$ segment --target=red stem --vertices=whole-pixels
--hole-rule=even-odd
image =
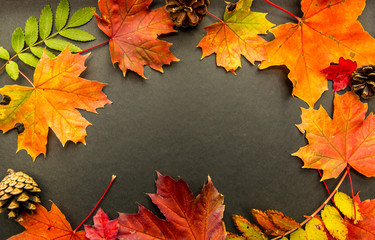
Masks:
[[[349,170],[350,170],[350,166],[348,164],[347,167],[347,172],[349,177],[350,183],[351,188],[352,198],[354,209],[354,220],[355,224],[357,222],[356,213],[356,207],[354,198],[354,194],[352,180]]]
[[[325,188],[329,195],[331,194],[331,193],[325,181],[323,179],[323,183],[325,187]],[[320,170],[318,168],[318,172],[321,178],[322,178],[322,174]],[[331,199],[332,202],[335,206],[336,207],[335,203],[333,199]]]
[[[87,220],[94,212],[99,205],[100,203],[103,199],[106,194],[114,181],[116,177],[115,175],[112,175],[112,178],[110,182],[105,191],[97,203],[92,210],[88,215],[80,224],[73,232],[74,233],[78,232],[77,231]]]
[[[345,171],[343,175],[338,184],[329,196],[317,210],[303,221],[300,225],[300,227],[301,227],[308,222],[318,214],[323,208],[331,199],[337,191],[338,189],[341,185],[345,178],[348,173],[348,171]],[[298,227],[287,232],[282,236],[277,237],[270,240],[275,240],[283,237],[290,234],[291,233],[298,229]]]
[[[208,14],[216,19],[221,22],[223,23],[225,22],[221,19],[217,17],[208,11],[207,10],[207,14]]]
[[[292,13],[288,11],[273,3],[268,0],[263,0],[266,2],[280,10],[283,11],[293,17],[299,21],[301,20],[301,19]]]
[[[80,54],[91,50],[95,48],[105,44],[109,42],[111,39],[108,39],[108,40],[104,42],[89,48],[85,50],[82,50],[81,52],[77,52]]]
[[[19,70],[19,73],[31,84],[33,88],[35,88],[34,84],[32,82],[24,73]]]

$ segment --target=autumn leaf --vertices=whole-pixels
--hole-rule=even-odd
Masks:
[[[202,48],[202,59],[216,52],[216,61],[217,65],[223,67],[228,71],[235,73],[236,68],[241,67],[241,55],[243,55],[247,60],[253,64],[256,61],[264,60],[266,55],[264,46],[266,41],[257,34],[265,34],[274,25],[265,19],[266,13],[260,13],[249,11],[253,1],[251,0],[239,0],[234,11],[229,11],[227,7],[224,16],[224,21],[219,22],[204,28],[207,32],[207,34],[200,42],[197,46]]]
[[[95,14],[99,28],[110,38],[109,45],[112,62],[117,63],[125,76],[128,69],[135,72],[145,78],[144,73],[144,66],[147,65],[156,70],[163,72],[162,65],[169,64],[173,61],[180,61],[169,51],[170,43],[157,39],[158,35],[176,31],[173,28],[174,24],[164,7],[159,8],[155,10],[149,10],[148,7],[153,0],[99,0],[98,4],[101,16]]]
[[[118,230],[119,228],[118,219],[113,220],[109,221],[109,218],[107,214],[101,209],[99,209],[93,219],[94,219],[94,226],[86,225],[85,224],[86,237],[91,240],[116,240],[117,238]]]
[[[27,240],[48,239],[71,240],[86,240],[85,233],[86,232],[82,231],[74,232],[65,217],[55,204],[52,204],[51,210],[47,211],[43,206],[39,205],[38,204],[36,209],[32,215],[26,213],[22,215],[24,220],[18,222],[26,229],[24,232],[14,236],[7,240]]]
[[[79,76],[85,69],[84,63],[88,55],[84,56],[77,54],[71,54],[67,48],[58,57],[51,59],[44,53],[35,71],[34,78],[33,87],[28,87],[16,85],[9,85],[0,89],[0,93],[3,97],[3,101],[0,105],[0,129],[4,132],[17,128],[19,133],[18,138],[18,151],[24,148],[34,160],[38,155],[42,153],[46,155],[47,136],[50,128],[52,129],[60,141],[64,146],[69,140],[75,143],[80,142],[85,143],[86,129],[90,124],[87,120],[83,118],[77,109],[80,109],[95,113],[97,108],[101,108],[106,104],[111,103],[102,91],[105,84],[80,78]]]
[[[356,70],[357,66],[356,62],[354,62],[349,59],[345,59],[341,57],[340,56],[339,63],[337,64],[332,64],[328,67],[322,70],[321,72],[325,75],[328,80],[332,80],[333,82],[333,90],[334,92],[342,90],[351,85],[351,77],[352,73]]]
[[[182,179],[176,181],[169,177],[158,174],[158,178],[156,182],[157,190],[157,194],[149,194],[154,204],[156,204],[160,210],[165,215],[166,220],[162,220],[151,213],[151,212],[140,205],[138,214],[128,214],[120,213],[119,220],[120,225],[118,238],[121,240],[126,239],[209,239],[219,239],[224,240],[226,236],[225,228],[222,220],[224,208],[223,201],[223,197],[214,186],[209,176],[208,183],[204,185],[201,193],[196,198]]]
[[[301,0],[301,9],[304,14],[302,18],[298,18],[298,24],[287,23],[270,30],[275,35],[275,39],[267,44],[267,59],[261,63],[260,69],[264,69],[276,65],[285,65],[290,71],[288,76],[294,87],[292,94],[307,102],[309,106],[313,106],[327,88],[327,83],[325,77],[320,71],[327,67],[332,62],[337,62],[340,57],[356,61],[359,66],[366,65],[375,62],[375,51],[368,46],[375,46],[375,39],[370,36],[363,28],[357,19],[365,7],[365,0],[335,0],[331,1],[323,0]]]
[[[371,112],[365,120],[367,109],[367,104],[362,103],[357,95],[352,92],[348,92],[343,95],[335,94],[333,119],[332,120],[321,106],[318,110],[301,108],[302,112],[302,123],[296,126],[301,132],[306,134],[309,144],[301,148],[293,155],[301,158],[304,163],[303,168],[311,168],[324,170],[322,180],[338,177],[341,172],[349,165],[359,172],[368,177],[375,176],[375,144],[373,140],[375,136],[375,117]]]

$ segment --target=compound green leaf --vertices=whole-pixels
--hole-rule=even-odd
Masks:
[[[25,40],[25,36],[23,30],[20,28],[16,28],[13,33],[11,42],[13,50],[17,53],[21,51],[23,49]]]
[[[55,27],[57,31],[59,31],[66,25],[68,17],[69,17],[70,8],[68,0],[61,0],[58,6],[57,5],[55,20]]]
[[[75,41],[82,41],[82,42],[95,40],[96,38],[91,34],[85,31],[78,29],[63,29],[59,34],[64,37]]]
[[[25,27],[25,41],[28,46],[30,46],[35,43],[38,39],[38,22],[35,16],[31,16],[26,22]]]
[[[21,61],[30,66],[35,68],[37,65],[39,61],[39,59],[35,57],[35,56],[30,53],[21,53],[17,56],[19,57]]]
[[[0,48],[0,58],[5,60],[9,60],[10,56],[9,53],[5,48],[1,47]]]
[[[48,50],[42,47],[36,46],[35,47],[31,47],[30,49],[31,51],[36,57],[41,58],[41,55],[42,57],[44,51],[46,51],[47,56],[52,59],[56,57],[57,56]]]
[[[93,16],[95,9],[94,7],[84,7],[86,8],[82,8],[76,11],[71,18],[67,26],[67,28],[77,27],[85,24],[91,20]]]
[[[69,44],[69,50],[74,53],[74,52],[78,52],[82,51],[80,48],[73,44],[67,41],[59,39],[53,38],[54,39],[49,39],[45,41],[46,46],[47,46],[52,49],[60,51],[63,51]]]
[[[10,77],[14,80],[17,80],[19,75],[19,71],[18,64],[16,62],[12,61],[10,61],[6,66],[6,71]]]
[[[39,34],[41,38],[42,39],[46,39],[50,34],[52,30],[53,20],[53,14],[50,5],[46,5],[48,6],[45,6],[41,13],[39,21]]]

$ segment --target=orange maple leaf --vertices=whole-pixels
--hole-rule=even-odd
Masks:
[[[218,66],[222,66],[228,71],[235,73],[236,68],[241,67],[241,55],[243,55],[247,60],[253,64],[256,61],[264,60],[266,55],[264,46],[266,42],[265,40],[258,36],[258,34],[265,34],[274,25],[265,19],[266,13],[259,13],[250,11],[253,0],[239,0],[234,11],[230,12],[226,9],[224,16],[224,21],[219,22],[204,28],[207,32],[207,34],[200,42],[197,47],[202,47],[202,59],[216,52],[216,61]]]
[[[149,10],[148,7],[153,0],[99,0],[98,5],[102,16],[95,14],[99,28],[108,36],[111,38],[109,43],[112,62],[117,63],[125,76],[128,69],[133,71],[145,78],[144,73],[144,66],[147,65],[156,70],[163,72],[162,65],[169,64],[173,61],[179,61],[169,50],[170,43],[157,39],[158,35],[176,31],[173,28],[174,24],[164,6],[155,10]]]
[[[346,168],[348,164],[356,170],[368,177],[375,176],[375,143],[373,139],[375,138],[375,117],[372,113],[364,120],[367,109],[367,104],[362,103],[357,95],[352,92],[348,92],[343,95],[335,95],[333,120],[332,120],[321,106],[318,110],[302,108],[302,123],[296,126],[301,132],[306,134],[309,144],[301,148],[293,155],[301,158],[304,163],[304,168],[323,169],[323,174],[322,180],[338,177],[341,172]]]
[[[120,240],[125,239],[164,239],[168,240],[177,239],[199,239],[203,240],[208,239],[224,240],[226,236],[225,227],[222,221],[224,207],[223,202],[224,196],[217,191],[210,178],[200,194],[195,198],[185,182],[181,179],[176,181],[169,177],[158,174],[158,180],[156,181],[157,189],[157,194],[149,194],[154,204],[156,204],[165,217],[166,221],[155,216],[151,212],[140,205],[138,214],[127,214],[121,213],[118,219],[120,224],[118,237]]]
[[[24,232],[14,236],[7,240],[36,240],[44,239],[73,240],[86,240],[85,231],[74,232],[63,214],[58,208],[55,204],[52,204],[51,210],[47,211],[43,206],[38,204],[36,209],[32,215],[26,213],[22,215],[24,220],[18,222],[26,229]]]
[[[260,69],[264,69],[275,65],[285,65],[290,71],[288,77],[292,81],[294,89],[292,94],[307,102],[309,106],[313,106],[327,88],[327,82],[325,76],[320,72],[333,62],[338,62],[339,58],[351,59],[357,62],[358,66],[370,64],[375,62],[375,52],[371,46],[375,46],[375,39],[370,36],[363,28],[357,19],[365,7],[365,0],[301,0],[301,8],[304,14],[297,24],[291,23],[287,23],[270,30],[275,35],[275,39],[266,45],[268,59],[261,63]]]
[[[18,137],[18,150],[25,149],[35,162],[36,157],[42,153],[46,155],[47,136],[50,128],[52,129],[60,141],[64,146],[67,141],[80,142],[85,143],[86,129],[90,124],[85,118],[83,118],[77,109],[81,109],[91,112],[96,113],[96,109],[102,107],[106,104],[111,103],[102,91],[105,84],[80,78],[79,76],[85,69],[84,63],[88,55],[82,56],[78,54],[71,54],[67,47],[57,58],[51,59],[44,53],[35,71],[34,78],[33,87],[28,87],[16,85],[9,85],[0,89],[0,92],[3,96],[3,101],[0,105],[0,130],[6,132],[17,127],[20,129]]]

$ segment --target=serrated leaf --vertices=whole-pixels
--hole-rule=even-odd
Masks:
[[[63,51],[69,44],[69,50],[74,53],[74,52],[78,52],[82,51],[79,47],[67,41],[59,39],[53,38],[45,41],[46,46],[47,46],[52,49],[60,51]]]
[[[52,30],[53,20],[53,14],[50,5],[46,5],[48,6],[45,6],[41,13],[39,21],[39,34],[41,39],[43,39],[47,38],[50,34]]]
[[[352,198],[351,198],[346,194],[341,192],[337,192],[334,197],[334,200],[335,204],[341,212],[344,215],[350,219],[354,220],[354,207]],[[361,220],[362,218],[361,213],[360,213],[358,204],[356,201],[356,218],[357,220]]]
[[[30,46],[35,43],[38,39],[38,22],[36,18],[37,17],[32,16],[26,21],[25,28],[25,41],[28,46]]]
[[[80,9],[75,12],[69,21],[67,28],[77,27],[83,25],[87,23],[92,19],[94,12],[97,9],[94,7],[86,7]]]
[[[233,219],[238,230],[244,234],[242,235],[248,239],[266,240],[268,239],[265,235],[257,226],[252,224],[246,219],[242,217],[237,215],[232,215]]]
[[[344,221],[341,217],[337,209],[327,204],[321,212],[321,216],[326,228],[333,237],[337,240],[347,240],[348,230]]]
[[[17,53],[19,52],[23,49],[25,40],[25,36],[23,30],[20,28],[16,28],[13,33],[12,36],[11,42],[13,50]]]
[[[86,237],[90,240],[116,240],[117,238],[119,226],[118,219],[112,220],[110,221],[108,216],[101,208],[97,211],[96,215],[93,218],[94,222],[94,226],[88,225],[83,226],[85,227]]]
[[[12,61],[10,61],[6,66],[6,71],[10,77],[14,80],[17,80],[19,75],[19,71],[18,64],[16,62]]]
[[[227,233],[226,240],[246,240],[246,238],[241,236],[236,235],[232,233]]]
[[[10,56],[9,53],[5,48],[1,47],[0,48],[0,58],[5,60],[9,60]]]
[[[35,47],[31,47],[30,49],[31,51],[36,57],[41,58],[41,55],[42,57],[44,51],[46,51],[47,56],[52,59],[56,57],[57,56],[50,51],[42,47],[36,46]]]
[[[65,29],[60,32],[59,34],[64,37],[75,41],[82,41],[82,42],[95,40],[96,38],[91,34],[85,31],[78,29],[72,29],[68,28],[70,29]]]
[[[35,56],[30,53],[21,53],[17,56],[19,57],[21,61],[30,66],[35,68],[37,65],[39,61],[39,59],[35,57]]]
[[[300,228],[298,229],[292,233],[291,232],[290,240],[308,240],[308,238],[306,232],[302,229]]]
[[[60,31],[66,24],[67,20],[69,16],[70,8],[68,0],[61,0],[58,6],[57,5],[55,20],[55,27],[57,31]]]
[[[316,218],[312,218],[306,225],[305,230],[307,234],[308,239],[311,240],[319,239],[320,240],[328,240],[327,234],[324,230],[325,228],[323,223],[320,219],[315,217]]]

